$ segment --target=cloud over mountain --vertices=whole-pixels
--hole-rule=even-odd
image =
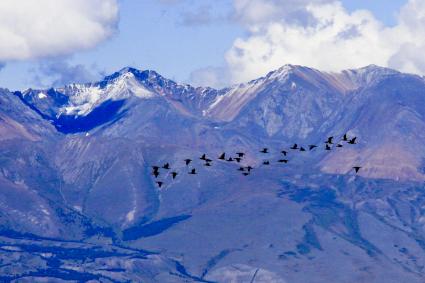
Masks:
[[[375,64],[389,67],[403,71],[421,74],[425,73],[425,62],[422,58],[422,51],[425,44],[425,33],[422,28],[425,23],[425,3],[417,0],[409,0],[399,12],[396,25],[391,27],[383,25],[369,10],[357,10],[351,13],[345,9],[340,1],[293,1],[269,0],[234,0],[234,17],[245,27],[249,34],[245,37],[237,38],[230,49],[226,54],[226,61],[232,75],[233,82],[239,82],[249,80],[284,64],[296,64],[307,65],[329,71],[337,71],[349,68],[356,68],[369,64]]]
[[[73,65],[64,59],[46,59],[39,63],[38,68],[33,70],[34,75],[33,80],[36,85],[49,85],[57,87],[63,86],[72,83],[84,83],[97,80],[101,77],[102,71],[98,70],[97,66],[93,65],[88,68],[87,66],[81,64],[77,64]]]

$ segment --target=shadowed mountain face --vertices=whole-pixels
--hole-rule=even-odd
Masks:
[[[325,73],[305,67],[287,65],[256,80],[220,90],[178,84],[153,72],[126,68],[96,83],[70,85],[56,89],[15,92],[0,89],[0,208],[0,277],[3,281],[20,280],[96,280],[106,282],[140,281],[145,282],[423,282],[425,278],[424,184],[425,178],[425,83],[424,78],[374,66],[334,73]],[[158,178],[152,175],[152,165],[162,166],[168,162],[171,169],[160,168]],[[248,166],[254,167],[247,176],[241,175],[240,167]],[[240,161],[225,161],[230,157],[235,158],[237,152],[246,153]],[[350,138],[357,137],[354,145],[340,139],[345,133]],[[325,143],[330,135],[334,138],[329,150],[325,150]],[[212,160],[209,167],[200,158],[203,153]],[[305,148],[305,152],[288,148],[295,143]],[[217,159],[222,152],[226,152],[226,160]],[[352,169],[361,166],[357,175]],[[309,151],[311,143],[318,147]],[[259,152],[266,147],[269,153]],[[197,174],[188,174],[194,168]]]

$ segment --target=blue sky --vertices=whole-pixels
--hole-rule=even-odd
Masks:
[[[237,38],[248,40],[252,34],[250,27],[235,18],[234,4],[232,0],[196,0],[144,0],[140,1],[132,0],[123,0],[118,2],[119,14],[115,31],[92,47],[52,56],[35,56],[31,58],[3,60],[4,67],[0,71],[0,86],[12,89],[23,89],[31,87],[47,87],[53,84],[58,85],[72,81],[80,81],[95,80],[106,74],[112,73],[126,66],[131,66],[142,69],[153,69],[165,76],[180,82],[190,82],[194,80],[192,75],[198,70],[209,67],[214,68],[215,75],[218,73],[227,74],[229,63],[226,59],[226,54],[232,47]],[[386,26],[390,27],[397,24],[396,16],[400,8],[406,4],[406,0],[343,0],[342,4],[348,13],[361,9],[366,9],[373,13],[374,17]],[[245,74],[241,78],[249,77],[256,74]]]

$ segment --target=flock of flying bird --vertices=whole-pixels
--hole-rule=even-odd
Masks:
[[[328,137],[325,143],[324,150],[328,151],[332,150],[333,145],[338,148],[343,147],[344,142],[351,145],[356,144],[357,137],[353,137],[349,138],[345,133],[340,141],[334,144],[334,137],[332,136]],[[290,151],[299,151],[303,152],[307,151],[311,151],[318,147],[318,145],[310,144],[307,149],[297,144],[293,144],[288,150],[282,150],[281,153],[284,156],[276,162],[281,163],[288,163],[289,161],[286,157]],[[220,154],[217,159],[222,161],[233,162],[240,164],[243,160],[246,154],[243,152],[237,152],[235,157],[230,156],[226,157],[226,153]],[[161,166],[152,166],[152,174],[157,180],[161,174],[160,169],[164,169],[162,170],[167,171],[173,170],[168,162]],[[254,168],[251,166],[242,166],[241,164],[237,170],[241,172],[243,176],[248,176]],[[197,175],[197,172],[196,168],[189,168],[189,167],[193,160],[188,158],[184,160],[185,164],[188,169],[187,173],[190,175]],[[205,153],[199,159],[204,162],[204,166],[208,167],[212,166],[213,160],[207,157]],[[170,174],[173,180],[180,174],[176,171],[171,171]],[[258,152],[264,154],[270,153],[268,148],[264,148]],[[358,173],[361,168],[360,166],[355,166],[351,168],[356,172],[354,173]],[[163,181],[158,180],[156,183],[160,189],[164,185]],[[261,163],[264,165],[269,165],[271,164],[269,160],[265,160]]]

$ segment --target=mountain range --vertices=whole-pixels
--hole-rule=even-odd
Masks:
[[[302,66],[286,65],[260,78],[223,89],[199,87],[176,83],[151,70],[123,69],[95,83],[73,84],[58,88],[11,91],[0,88],[0,278],[4,281],[31,282],[35,281],[88,280],[109,282],[425,282],[425,184],[425,78],[372,65],[359,69],[330,73]],[[243,164],[255,168],[249,176],[239,175],[236,162],[222,162],[216,159],[222,153],[245,152]],[[357,138],[357,144],[323,151],[324,143],[330,135],[339,140],[345,134]],[[165,172],[159,177],[165,184],[159,188],[150,166],[168,163],[180,174],[174,180]],[[287,165],[274,162],[293,144],[319,146],[315,150],[304,152],[289,152]],[[184,158],[191,158],[198,171],[196,177],[188,174]],[[199,158],[203,153],[213,158],[212,167],[205,167]],[[267,157],[273,166],[262,166],[265,157],[259,150],[265,147],[271,149]],[[357,175],[353,170],[353,166],[362,166]]]

